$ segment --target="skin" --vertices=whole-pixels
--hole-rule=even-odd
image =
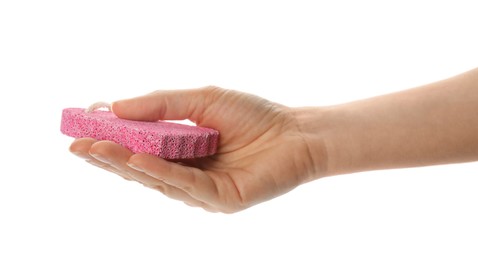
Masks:
[[[248,94],[216,87],[171,91],[159,91],[143,96],[112,103],[112,110],[120,118],[149,121],[189,119],[200,126],[215,128],[220,131],[220,140],[217,154],[201,159],[170,161],[146,154],[134,154],[116,143],[85,138],[75,140],[69,150],[91,164],[117,174],[123,178],[141,183],[145,186],[159,191],[170,198],[182,201],[188,205],[214,212],[234,213],[283,194],[306,182],[333,175],[383,169],[410,167],[473,161],[478,160],[478,79],[478,68],[449,79],[400,92],[335,106],[292,108]]]

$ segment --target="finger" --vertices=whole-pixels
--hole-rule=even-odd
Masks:
[[[159,191],[165,195],[166,196],[172,199],[182,201],[188,205],[196,207],[211,208],[213,208],[211,206],[190,196],[189,194],[182,190],[176,187],[167,184],[163,182],[160,182],[163,184],[157,185],[145,185],[148,187]]]
[[[113,168],[122,173],[126,173],[128,177],[137,181],[148,187],[152,188],[161,192],[170,198],[178,200],[203,207],[205,207],[204,203],[192,198],[189,194],[182,190],[173,186],[169,185],[157,178],[155,178],[141,171],[133,169],[126,164],[129,159],[133,154],[131,151],[114,142],[106,141],[99,141],[92,145],[90,152],[94,158]]]
[[[89,153],[91,146],[98,141],[92,138],[79,138],[81,139],[77,139],[73,142],[72,143],[69,148],[70,152],[83,159],[92,159],[92,158]]]
[[[197,200],[210,204],[217,200],[217,189],[215,184],[209,176],[199,169],[185,166],[175,163],[167,161],[158,157],[147,154],[134,154],[129,160],[128,165],[135,169],[162,181],[170,185],[178,188],[184,191],[192,197]]]
[[[129,159],[134,153],[120,145],[116,143],[109,141],[98,141],[92,145],[89,152],[92,158],[115,169],[120,172],[126,175],[131,179],[135,180],[147,186],[154,187],[167,185],[162,182],[142,172],[133,169],[126,164]]]
[[[112,166],[119,170],[123,172],[132,172],[132,169],[125,164],[133,154],[130,150],[118,144],[111,141],[98,141],[92,145],[89,151],[90,155],[97,160]]]
[[[89,152],[93,144],[94,144],[98,141],[92,138],[79,138],[81,139],[77,139],[71,144],[70,149],[70,151],[74,154],[83,159],[87,162],[95,166],[109,170],[111,167],[110,165],[102,161],[100,161],[93,157]]]
[[[126,119],[146,121],[169,120],[178,120],[189,119],[195,122],[199,121],[203,113],[213,98],[212,97],[220,93],[222,89],[215,87],[207,87],[195,89],[167,91],[157,91],[150,94],[130,99],[117,101],[112,104],[112,110],[118,117]]]
[[[100,161],[109,166],[122,172],[127,172],[128,177],[136,181],[141,183],[147,187],[157,190],[164,194],[166,196],[172,199],[178,200],[202,207],[208,207],[204,203],[192,198],[189,194],[182,190],[173,186],[167,184],[161,180],[153,177],[141,171],[133,169],[125,164],[132,154],[130,151],[124,151],[124,148],[112,142],[105,141],[103,142],[99,142],[92,147],[91,151]],[[104,163],[105,162],[110,163],[108,164]],[[99,166],[103,168],[105,166]]]
[[[190,203],[186,202],[184,202],[187,206],[194,207],[200,207],[209,212],[214,213],[220,212],[219,210],[207,204],[203,203],[200,205]]]
[[[126,180],[131,181],[133,180],[129,175],[124,173],[113,167],[100,161],[93,159],[89,159],[91,160],[86,160],[86,162],[94,166],[102,169],[116,174],[120,176]]]
[[[91,157],[91,159],[84,160],[88,163],[94,166],[98,167],[102,169],[116,174],[120,176],[126,180],[130,181],[134,180],[129,174],[114,167],[109,164],[103,162]]]
[[[127,180],[132,180],[129,175],[122,172],[108,164],[104,162],[100,161],[95,158],[91,156],[89,152],[91,148],[91,146],[97,142],[97,140],[90,138],[82,138],[74,140],[70,147],[70,151],[74,154],[83,159],[87,162],[92,165],[108,171],[119,175]]]
[[[81,151],[82,158],[86,158],[88,163],[117,174],[128,180],[135,180],[149,187],[159,191],[171,199],[182,201],[187,204],[192,206],[199,207],[211,212],[218,212],[213,207],[192,197],[188,193],[181,189],[165,183],[159,179],[153,177],[145,173],[131,168],[126,163],[133,153],[120,145],[109,141],[97,141],[92,139],[78,142],[74,145],[74,151]]]
[[[137,180],[131,175],[135,172],[129,167],[127,167],[126,163],[131,155],[133,154],[131,151],[116,143],[109,141],[97,141],[90,147],[89,154],[93,159],[109,166],[109,169],[114,169],[112,172],[119,174],[123,177],[130,180]]]

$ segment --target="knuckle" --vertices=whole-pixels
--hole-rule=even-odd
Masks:
[[[212,92],[221,91],[222,89],[223,88],[213,85],[209,85],[204,87],[201,89],[205,92]]]

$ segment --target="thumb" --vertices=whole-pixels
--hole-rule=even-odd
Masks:
[[[120,118],[132,120],[148,121],[167,120],[179,120],[188,119],[196,123],[200,120],[205,109],[214,98],[216,92],[220,92],[220,88],[214,87],[205,87],[203,88],[180,90],[170,90],[158,91],[142,96],[129,99],[121,100],[112,103],[112,111]]]

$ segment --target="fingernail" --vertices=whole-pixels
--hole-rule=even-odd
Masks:
[[[78,157],[83,158],[87,158],[88,156],[83,153],[82,153],[78,151],[71,151],[72,154]]]
[[[128,166],[129,167],[135,170],[139,171],[143,171],[143,169],[139,167],[138,166],[128,162],[127,164]]]
[[[91,156],[100,161],[107,163],[109,163],[109,160],[105,158],[101,155],[97,154],[92,154],[90,153]]]
[[[92,165],[102,168],[104,165],[101,164],[92,160],[87,160],[89,159],[85,160],[86,162]]]

